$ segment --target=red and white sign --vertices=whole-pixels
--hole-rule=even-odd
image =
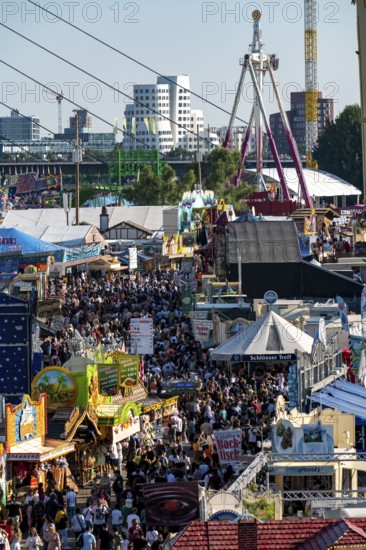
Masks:
[[[193,320],[193,331],[195,340],[201,342],[206,342],[209,340],[211,331],[213,330],[213,322],[211,321],[197,320]]]
[[[225,464],[237,462],[241,453],[242,441],[242,432],[240,428],[235,430],[222,430],[214,431],[215,444],[216,446],[220,462],[220,464]]]

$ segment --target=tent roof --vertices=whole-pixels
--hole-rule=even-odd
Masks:
[[[1,227],[13,227],[37,239],[40,239],[49,243],[65,243],[65,247],[68,244],[79,245],[84,243],[86,238],[93,227],[89,225],[69,226],[65,224],[56,224],[47,225],[40,223],[32,224],[30,220],[23,221],[19,221],[15,224],[10,220],[5,220]]]
[[[4,252],[20,248],[22,254],[34,254],[38,253],[43,254],[50,252],[51,253],[57,251],[62,251],[65,249],[60,246],[43,241],[21,231],[15,228],[1,227],[0,228],[0,239],[14,239],[15,241],[14,245],[1,244],[1,250]]]
[[[310,196],[322,197],[347,196],[361,195],[362,193],[359,189],[336,175],[319,170],[303,169],[305,179]],[[289,188],[289,191],[297,195],[299,191],[299,183],[297,174],[295,168],[284,168],[285,177]],[[263,175],[269,177],[279,184],[279,177],[275,168],[263,168]],[[247,170],[250,172],[255,172],[255,170]]]
[[[366,388],[343,380],[337,380],[326,386],[320,391],[316,392],[308,398],[311,401],[345,413],[352,413],[359,419],[366,422]]]
[[[150,230],[154,232],[163,230],[164,224],[163,213],[170,210],[178,211],[178,207],[164,206],[123,206],[121,207],[107,207],[109,218],[109,227],[112,228],[123,222],[132,221],[142,227]],[[48,225],[59,225],[66,224],[66,215],[63,209],[31,209],[27,210],[11,210],[6,213],[5,218],[5,224],[14,226],[21,223],[31,225],[43,224]],[[100,219],[101,209],[82,207],[80,210],[80,220],[82,224],[92,225],[98,228],[100,227]],[[69,226],[75,224],[75,210],[73,207],[69,213]]]
[[[302,331],[274,312],[271,311],[253,323],[216,348],[211,352],[210,359],[215,360],[230,360],[233,355],[247,356],[264,355],[268,357],[282,355],[295,354],[297,350],[304,352],[310,353],[313,345],[313,338]]]

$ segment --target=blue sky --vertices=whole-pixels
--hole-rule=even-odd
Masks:
[[[251,12],[258,7],[262,12],[262,31],[266,51],[280,57],[280,67],[276,74],[285,108],[289,108],[289,93],[304,88],[304,34],[303,1],[221,2],[150,0],[125,1],[107,0],[96,2],[80,0],[50,1],[38,0],[39,3],[92,34],[166,75],[190,74],[192,90],[207,97],[228,111],[232,108],[235,87],[240,75],[239,59],[247,52],[252,36]],[[1,22],[50,49],[130,95],[133,83],[148,83],[156,81],[155,75],[92,40],[61,22],[52,22],[50,16],[38,12],[27,0],[1,1]],[[359,87],[356,26],[356,8],[348,1],[320,1],[318,8],[318,73],[319,89],[325,97],[334,97],[336,114],[348,104],[359,103]],[[23,40],[3,27],[0,34],[0,58],[45,84],[53,83],[82,106],[112,123],[117,116],[121,127],[125,101],[123,97]],[[39,115],[42,124],[57,132],[57,106],[51,96],[45,98],[40,87],[1,64],[2,86],[0,100],[28,115]],[[229,116],[193,97],[191,106],[204,109],[205,123],[214,126],[227,124]],[[250,112],[252,92],[247,79],[244,96],[237,115],[247,121]],[[74,107],[63,100],[63,126],[67,126]],[[267,113],[278,111],[267,88],[265,94]],[[93,131],[109,131],[108,126],[94,118]],[[8,115],[11,111],[0,105],[1,116]]]

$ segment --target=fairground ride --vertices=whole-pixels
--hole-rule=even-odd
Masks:
[[[291,198],[282,165],[270,126],[263,99],[263,79],[268,73],[280,113],[285,133],[298,178],[301,194],[297,202],[307,208],[313,209],[313,202],[307,187],[297,146],[293,136],[286,112],[284,110],[273,72],[278,69],[280,59],[274,54],[268,54],[264,52],[264,47],[260,25],[261,12],[256,10],[252,12],[253,24],[253,39],[250,48],[250,53],[245,55],[240,61],[242,69],[231,115],[224,143],[224,148],[229,148],[231,140],[233,126],[243,89],[246,74],[248,73],[253,85],[255,96],[247,129],[244,138],[241,150],[241,160],[235,183],[237,187],[240,183],[253,126],[255,130],[256,162],[256,172],[255,179],[258,192],[251,195],[255,199],[275,198],[267,190],[263,177],[263,121],[271,151],[279,178],[281,191],[279,201],[273,200],[271,202],[280,202],[279,212],[284,213],[292,212],[297,206]],[[261,207],[265,206],[261,202]]]

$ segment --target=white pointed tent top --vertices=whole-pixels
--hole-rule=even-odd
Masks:
[[[240,356],[240,360],[251,361],[285,361],[295,359],[296,351],[311,353],[313,342],[313,338],[305,333],[277,314],[271,311],[247,327],[213,350],[210,355],[210,360],[223,361],[229,361],[233,359],[233,356]]]

